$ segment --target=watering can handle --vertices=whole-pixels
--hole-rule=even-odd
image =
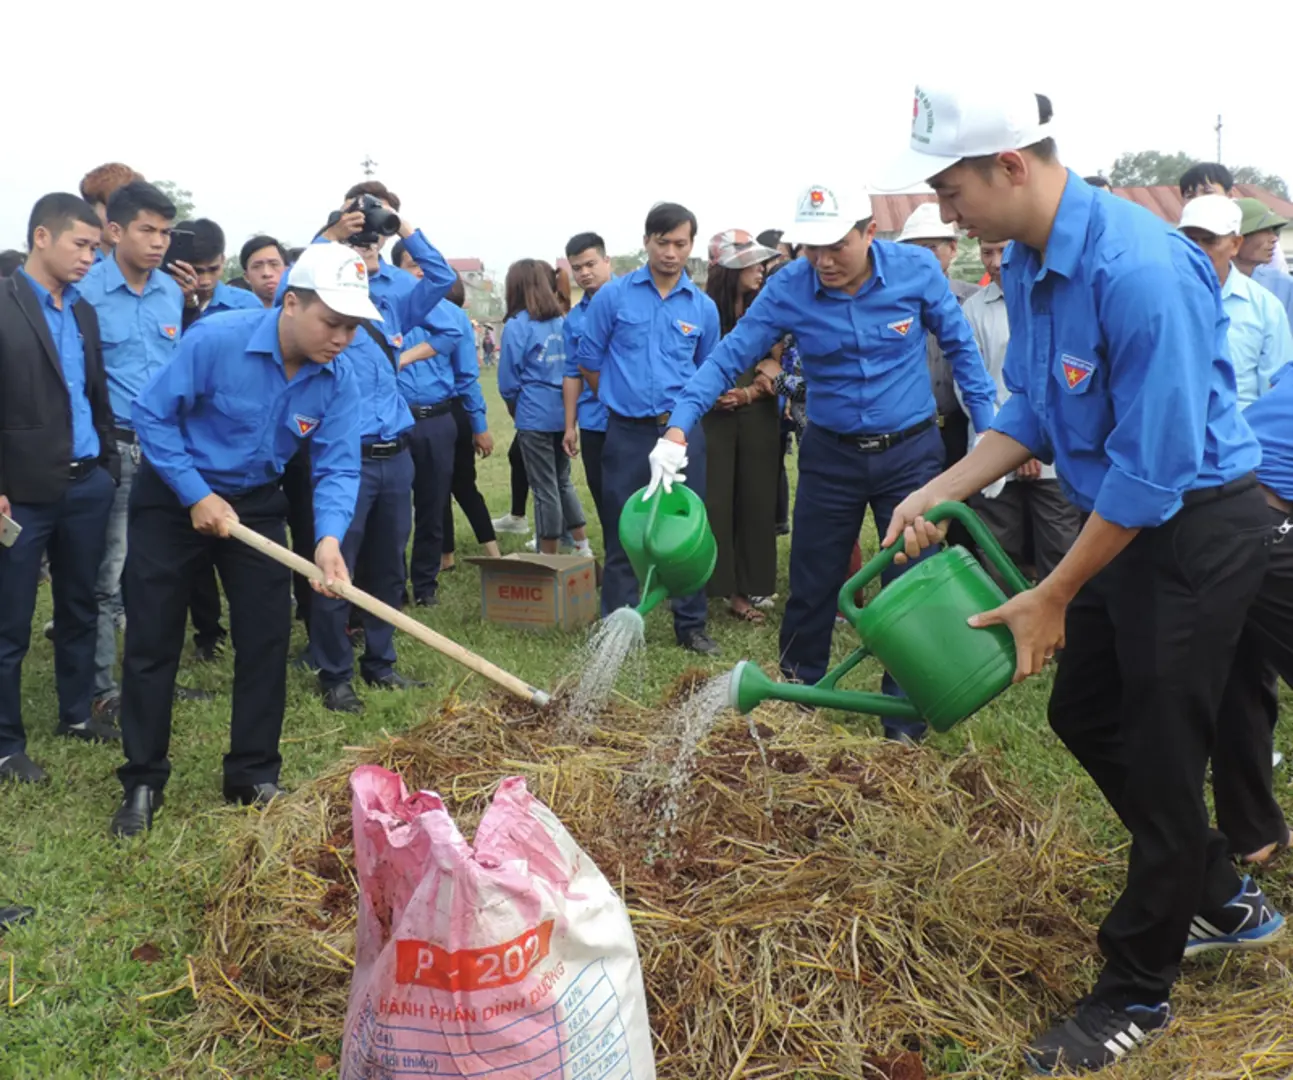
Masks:
[[[973,510],[959,502],[945,502],[937,505],[924,515],[925,520],[934,523],[953,518],[963,525],[1014,593],[1022,592],[1031,587],[996,539]],[[895,557],[902,549],[902,539],[879,552],[845,583],[839,595],[838,603],[841,611],[850,622],[854,622],[860,612],[854,600],[857,592],[889,567]]]

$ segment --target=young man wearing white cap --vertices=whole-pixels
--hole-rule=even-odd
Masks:
[[[1286,364],[1293,361],[1293,338],[1286,313],[1274,295],[1238,270],[1233,262],[1243,245],[1241,208],[1235,201],[1223,195],[1209,194],[1187,201],[1182,212],[1180,230],[1200,247],[1211,261],[1220,283],[1223,308],[1230,321],[1227,340],[1235,373],[1240,409],[1245,408],[1270,388],[1272,377]]]
[[[1202,788],[1220,700],[1242,624],[1266,570],[1270,514],[1253,473],[1261,451],[1239,412],[1224,336],[1226,323],[1215,273],[1200,249],[1141,207],[1096,192],[1057,161],[1049,99],[1029,92],[997,97],[920,88],[916,94],[910,149],[891,181],[894,189],[929,181],[945,216],[986,241],[1013,240],[1001,273],[1012,337],[1004,374],[1011,395],[967,458],[898,505],[882,543],[902,542],[910,556],[937,542],[941,531],[922,516],[940,501],[963,499],[1035,458],[1054,462],[1067,494],[1087,517],[1076,543],[1047,579],[970,624],[1009,626],[1018,651],[1016,681],[1035,673],[1063,646],[1050,702],[1050,723],[1096,782],[1133,836],[1126,887],[1099,931],[1105,965],[1093,993],[1027,1048],[1031,1066],[1046,1074],[1100,1069],[1133,1052],[1170,1018],[1168,1000],[1183,954],[1261,946],[1284,925],[1252,881],[1241,881],[1227,859],[1225,836],[1211,831]]]
[[[808,427],[802,441],[788,602],[781,632],[782,667],[787,677],[815,683],[824,675],[829,659],[837,592],[846,580],[850,556],[869,505],[882,532],[895,505],[939,472],[944,458],[927,364],[924,332],[934,333],[950,361],[976,425],[985,430],[992,420],[994,391],[960,309],[934,256],[920,248],[876,240],[869,196],[815,184],[803,190],[784,241],[805,246],[806,257],[780,269],[677,397],[669,427],[651,455],[652,487],[672,480],[688,459],[687,432],[742,373],[757,363],[770,379],[781,371],[768,350],[788,332],[796,335],[808,394]],[[891,737],[919,738],[924,727],[886,718],[884,724]],[[886,674],[885,691],[899,691]]]
[[[281,308],[242,311],[199,322],[185,335],[174,359],[156,373],[139,394],[131,412],[143,452],[130,506],[121,723],[126,763],[119,772],[125,795],[111,825],[115,836],[132,836],[149,829],[170,771],[168,756],[173,686],[183,644],[190,580],[196,568],[213,559],[227,593],[235,657],[230,750],[224,761],[224,796],[229,801],[263,805],[277,794],[290,620],[291,572],[228,535],[230,522],[238,522],[284,545],[287,505],[280,483],[285,464],[308,442],[313,468],[316,562],[329,582],[349,580],[340,547],[355,508],[360,466],[358,389],[349,368],[335,363],[363,320],[381,318],[368,296],[367,271],[353,250],[333,243],[309,246],[290,272]]]

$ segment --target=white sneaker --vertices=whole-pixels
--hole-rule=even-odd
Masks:
[[[752,596],[748,598],[751,605],[757,609],[762,610],[770,610],[774,608],[778,595],[774,593],[769,596]]]
[[[516,516],[509,513],[492,520],[492,524],[496,532],[523,534],[529,530],[529,524],[525,517]]]
[[[591,546],[590,542],[586,541],[581,544],[579,543],[575,544],[574,554],[587,557],[594,557],[594,553]]]
[[[1273,768],[1277,769],[1281,767],[1284,761],[1284,756],[1282,752],[1278,751],[1273,751],[1273,761],[1272,759]]]
[[[537,536],[532,534],[528,540],[523,545],[524,549],[531,552],[537,552],[538,549]]]

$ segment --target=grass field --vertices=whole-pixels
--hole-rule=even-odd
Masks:
[[[125,845],[109,840],[106,826],[120,796],[117,751],[56,740],[51,645],[38,633],[50,608],[46,590],[39,606],[23,685],[30,754],[52,774],[51,786],[0,788],[7,823],[0,832],[0,903],[21,902],[37,907],[37,917],[0,940],[0,1080],[227,1075],[208,1059],[185,1060],[185,1020],[194,1005],[187,989],[167,993],[187,981],[186,955],[194,950],[203,909],[219,870],[224,832],[244,810],[226,808],[220,799],[220,758],[226,746],[232,657],[205,668],[185,660],[180,680],[219,693],[214,703],[175,707],[172,775],[165,808],[149,838]],[[284,782],[290,789],[337,759],[345,749],[410,726],[467,673],[408,638],[399,638],[400,671],[432,684],[428,690],[398,694],[365,693],[363,715],[342,717],[322,709],[311,676],[291,671],[284,739]],[[1048,675],[1009,691],[956,733],[931,739],[933,751],[955,753],[968,742],[997,750],[1015,777],[1045,799],[1068,799],[1097,844],[1112,848],[1124,841],[1117,824],[1044,724]],[[415,616],[534,684],[549,685],[570,672],[580,635],[531,636],[481,622],[478,573],[465,565],[442,578],[442,606]],[[723,648],[722,659],[706,662],[717,674],[744,657],[773,664],[777,650],[777,618],[761,629],[737,623],[716,603],[711,606],[711,631]],[[698,658],[675,647],[666,614],[648,619],[649,661],[645,680],[622,690],[648,704]],[[498,452],[481,466],[481,486],[495,515],[507,510],[509,422],[488,372],[484,380]],[[316,1055],[336,1053],[336,1047],[287,1047],[280,1056],[238,1076],[319,1077]],[[478,550],[460,514],[459,557]],[[473,675],[461,687],[464,695],[484,694],[488,685]],[[781,595],[784,601],[789,538],[781,540]],[[835,645],[841,652],[852,643],[851,632],[839,632]],[[871,730],[874,720],[840,716],[840,720]],[[522,537],[504,537],[504,551],[520,549]],[[601,550],[599,530],[592,525],[594,547]],[[1293,754],[1286,726],[1283,749]]]

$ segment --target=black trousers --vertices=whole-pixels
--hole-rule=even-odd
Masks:
[[[310,562],[314,561],[313,485],[308,443],[303,443],[297,453],[287,464],[282,479],[282,489],[288,505],[287,525],[291,535],[291,549],[300,557]],[[293,594],[296,600],[296,617],[309,630],[312,600],[314,593],[308,579],[301,575],[293,573]]]
[[[978,493],[967,500],[1016,565],[1026,564],[1030,537],[1034,564],[1039,579],[1045,578],[1063,558],[1074,543],[1082,527],[1079,512],[1065,497],[1057,479],[1015,480],[1007,482],[1000,494],[991,499]]]
[[[945,453],[944,470],[949,469],[967,455],[968,450],[969,420],[965,413],[957,407],[946,412],[940,412],[939,427]],[[958,544],[971,551],[975,550],[972,540],[967,530],[958,522],[954,521],[949,524],[947,536],[949,544]]]
[[[580,428],[579,437],[581,458],[583,462],[586,480],[604,534],[608,526],[602,515],[603,496],[602,460],[607,432]],[[618,522],[614,522],[613,527],[618,528]]]
[[[525,517],[529,491],[529,485],[520,446],[519,440],[514,437],[508,453],[510,469],[511,499],[510,513],[516,517]]]
[[[194,632],[194,645],[200,647],[217,644],[226,638],[226,633],[220,622],[222,611],[220,594],[217,584],[214,561],[209,563],[195,573],[192,584],[190,611]]]
[[[1216,743],[1213,753],[1213,782],[1218,828],[1226,835],[1232,854],[1250,854],[1288,837],[1288,826],[1273,793],[1273,734],[1278,715],[1278,678],[1293,685],[1293,540],[1288,539],[1291,520],[1283,512],[1268,508],[1271,536],[1270,556],[1262,586],[1248,612],[1218,718]]]
[[[1267,562],[1269,527],[1266,504],[1255,485],[1213,500],[1190,503],[1160,527],[1143,530],[1105,569],[1084,586],[1067,611],[1066,637],[1049,706],[1050,724],[1097,784],[1132,836],[1126,886],[1101,927],[1098,942],[1106,963],[1095,993],[1116,1005],[1165,1001],[1176,978],[1192,916],[1218,914],[1242,887],[1229,859],[1225,837],[1210,829],[1203,784],[1219,709],[1245,613],[1260,586]]]
[[[287,659],[290,633],[290,572],[245,544],[200,534],[193,528],[189,513],[146,460],[136,473],[129,509],[127,562],[127,624],[123,659],[121,724],[126,762],[117,772],[126,792],[140,785],[162,788],[168,779],[172,700],[194,573],[213,560],[227,592],[234,657],[230,749],[224,758],[225,783],[240,786],[277,781],[281,764],[279,741],[285,708]],[[287,501],[278,485],[268,485],[229,500],[243,524],[282,545],[286,540]]]
[[[476,456],[469,417],[460,399],[454,399],[452,411],[456,426],[452,483],[452,496],[464,512],[480,545],[497,540],[487,505],[477,485]],[[455,534],[452,501],[445,505],[442,550],[447,555],[455,551]]]

